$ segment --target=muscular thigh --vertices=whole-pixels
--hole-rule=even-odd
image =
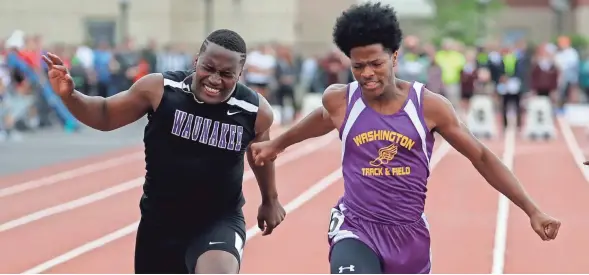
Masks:
[[[186,266],[193,272],[200,273],[234,273],[232,265],[239,269],[241,261],[245,239],[245,223],[243,214],[240,210],[224,216],[213,222],[200,234],[192,239],[189,244],[185,257]]]

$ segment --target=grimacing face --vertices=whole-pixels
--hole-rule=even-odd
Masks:
[[[389,85],[394,85],[394,66],[396,66],[397,58],[397,52],[391,53],[385,50],[381,44],[375,44],[366,46],[353,48],[350,52],[350,59],[352,68],[352,72],[355,78],[359,83],[362,88],[363,93],[367,96],[372,97],[378,97],[384,93],[384,88]]]
[[[243,58],[242,54],[226,49],[221,46],[209,42],[206,49],[197,58],[195,62],[195,73],[193,81],[193,91],[198,99],[206,103],[213,104],[221,103],[229,98],[235,87],[243,70]]]

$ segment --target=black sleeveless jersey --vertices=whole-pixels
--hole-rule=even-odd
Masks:
[[[242,192],[242,183],[244,171],[244,152],[255,137],[255,124],[259,103],[258,94],[244,85],[238,83],[234,92],[228,100],[220,104],[206,104],[196,99],[191,91],[192,71],[164,72],[164,90],[162,99],[157,110],[148,113],[148,122],[144,134],[146,174],[140,206],[142,217],[172,222],[184,219],[210,219],[227,212],[241,208],[245,202]]]

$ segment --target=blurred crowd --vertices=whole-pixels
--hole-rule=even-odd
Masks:
[[[572,47],[570,38],[565,36],[559,37],[556,43],[544,43],[531,46],[525,39],[507,45],[492,41],[475,47],[468,47],[459,42],[448,39],[442,41],[440,48],[436,49],[433,45],[421,42],[416,36],[405,37],[397,68],[397,77],[406,80],[423,82],[431,90],[443,95],[463,114],[468,108],[470,98],[476,94],[487,94],[494,98],[503,116],[503,126],[507,127],[507,113],[510,108],[514,110],[517,116],[517,126],[521,127],[521,118],[525,108],[523,101],[533,95],[549,97],[557,112],[562,112],[565,104],[572,102],[587,102],[589,95],[589,59],[584,49],[576,49]]]
[[[497,100],[498,105],[505,115],[509,103],[514,106],[518,114],[522,113],[522,100],[531,95],[546,96],[551,98],[558,110],[568,102],[589,99],[589,60],[582,50],[572,48],[569,37],[560,37],[557,42],[531,46],[525,40],[508,45],[492,42],[476,47],[468,47],[457,41],[449,39],[443,41],[439,47],[424,42],[414,36],[407,36],[399,53],[396,75],[399,79],[424,82],[430,90],[444,95],[461,113],[468,109],[469,99],[476,94],[488,94]],[[127,89],[139,78],[149,73],[173,70],[186,70],[192,67],[197,50],[183,45],[159,45],[155,40],[140,48],[130,38],[117,46],[99,40],[95,45],[45,45],[41,36],[25,34],[16,30],[10,37],[0,43],[0,140],[20,140],[19,132],[35,130],[57,124],[63,127],[66,131],[75,132],[78,127],[65,109],[53,95],[47,82],[47,68],[40,57],[48,50],[60,56],[69,69],[78,90],[85,94],[106,97]],[[301,98],[310,93],[318,94],[333,83],[347,83],[353,81],[349,60],[335,48],[327,49],[323,54],[304,57],[290,46],[277,43],[267,43],[250,46],[242,81],[266,97],[279,110],[281,124],[291,123],[300,109]]]

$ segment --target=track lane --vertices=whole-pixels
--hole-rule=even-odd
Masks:
[[[85,176],[63,181],[56,185],[45,186],[33,189],[22,193],[0,198],[0,209],[4,210],[0,212],[0,231],[1,233],[2,224],[14,219],[57,205],[83,197],[88,195],[120,184],[141,177],[145,174],[144,161],[138,160],[130,163],[106,170],[89,174]]]
[[[0,177],[0,188],[4,188],[32,181],[36,181],[43,180],[61,173],[71,172],[85,166],[96,166],[118,158],[124,163],[128,161],[143,160],[143,146],[133,146],[133,147],[116,150],[97,156],[90,157],[77,160],[54,164],[37,169],[35,169],[20,173],[8,175]]]
[[[490,273],[492,264],[492,256],[497,210],[497,192],[487,184],[485,180],[472,165],[469,160],[452,149],[432,172],[428,185],[428,197],[425,211],[430,224],[432,243],[432,272],[437,274],[468,273]],[[492,152],[501,157],[503,150],[503,140],[501,136],[489,141],[483,141]]]
[[[527,218],[514,205],[510,206],[508,238],[505,273],[588,273],[589,269],[581,251],[579,245],[589,240],[578,234],[588,231],[589,224],[585,224],[579,206],[586,208],[588,190],[582,187],[585,181],[577,179],[565,180],[571,173],[581,175],[561,139],[553,143],[534,143],[518,140],[516,148],[516,172],[518,176],[545,209],[563,221],[563,228],[557,241],[537,244],[539,239],[530,229]],[[431,174],[426,211],[432,227],[433,273],[489,273],[497,203],[497,193],[488,187],[467,160],[452,151]],[[89,213],[93,213],[94,204],[39,221],[15,230],[23,231],[16,236],[6,236],[10,231],[0,233],[0,255],[4,262],[19,262],[23,268],[13,268],[6,272],[0,265],[0,273],[18,273],[39,263],[31,260],[36,257],[46,260],[90,240],[111,232],[136,220],[138,216],[137,206],[139,195],[132,190],[97,203],[103,208],[96,212],[99,218],[92,220]],[[316,234],[326,230],[328,219],[319,209],[329,209],[341,194],[343,189],[342,183],[338,182],[288,216],[284,224],[271,236],[262,238],[256,237],[246,245],[243,273],[259,273],[263,270],[271,269],[273,273],[324,273],[328,271],[327,252],[328,248],[324,234]],[[52,269],[48,273],[132,273],[134,234],[130,235]],[[246,205],[248,226],[255,225],[255,215],[259,201],[259,194],[254,180],[244,191],[248,200]],[[287,186],[299,185],[303,189],[308,187],[306,175],[294,168],[288,179],[298,178],[296,185],[278,180],[282,202],[286,205]],[[584,128],[572,128],[581,148],[589,148]],[[487,143],[501,157],[503,144],[500,139]],[[59,186],[69,184],[61,182],[46,188],[45,193],[64,192]],[[279,266],[275,264],[276,260],[267,257],[273,253],[288,261]],[[317,165],[318,157],[304,157],[301,163]],[[47,175],[24,177],[9,184],[46,177]],[[290,225],[306,224],[308,228],[291,232]],[[95,225],[89,232],[79,226],[80,222]],[[548,186],[539,185],[528,186],[528,178]],[[62,235],[75,238],[72,242],[61,241]],[[302,244],[307,244],[303,254],[295,250]],[[114,171],[103,171],[102,176],[113,176]],[[22,194],[20,201],[26,201],[29,191]],[[88,176],[81,176],[79,180],[90,183]],[[562,191],[562,198],[553,194],[555,190]],[[267,247],[268,243],[279,245],[276,249]],[[5,182],[6,176],[0,179],[0,189]],[[74,169],[77,167],[65,165],[63,169]],[[550,169],[559,173],[550,177]],[[330,155],[332,159],[339,161],[339,156]],[[546,158],[553,158],[552,164],[546,162]],[[563,181],[568,183],[566,189],[562,188]],[[124,208],[133,210],[119,213]],[[284,173],[281,167],[276,175]],[[48,169],[49,174],[59,172]],[[109,224],[116,219],[117,225]],[[36,256],[40,247],[43,252]],[[289,239],[283,243],[282,238]]]
[[[565,142],[561,131],[556,140],[549,142],[534,142],[523,140],[519,140],[515,163],[515,173],[543,210],[561,220],[562,226],[557,239],[550,242],[542,242],[530,226],[528,217],[520,210],[512,205],[510,213],[505,273],[589,273],[589,262],[584,252],[586,245],[589,241],[589,224],[586,218],[585,209],[589,209],[589,183],[585,180]]]

